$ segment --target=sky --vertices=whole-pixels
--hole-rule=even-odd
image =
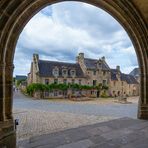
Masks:
[[[100,59],[104,55],[110,68],[116,68],[117,65],[119,65],[123,73],[127,73],[132,72],[133,68],[138,67],[137,57],[133,46],[131,41],[126,32],[123,28],[113,17],[103,10],[94,6],[85,3],[77,2],[62,2],[60,3],[54,4],[44,8],[39,12],[27,23],[19,37],[16,47],[14,59],[14,63],[15,67],[14,71],[14,75],[27,75],[30,71],[31,62],[33,53],[39,54],[39,58],[44,60],[55,61],[69,62],[71,63],[76,62],[75,60],[78,53],[83,52],[86,58]]]

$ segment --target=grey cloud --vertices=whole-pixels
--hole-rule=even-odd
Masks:
[[[105,56],[109,62],[109,65],[115,66],[117,63],[123,67],[127,66],[129,64],[130,67],[137,64],[137,61],[132,59],[136,55],[131,52],[129,54],[127,49],[131,47],[131,42],[128,36],[120,25],[108,14],[102,10],[92,6],[86,5],[82,3],[70,2],[63,2],[47,7],[40,12],[34,17],[31,20],[26,26],[23,31],[18,41],[15,59],[15,64],[18,66],[15,71],[19,73],[19,63],[21,58],[25,58],[31,61],[33,52],[39,53],[41,57],[44,57],[61,61],[75,61],[75,56],[80,52],[84,52],[87,57],[92,58],[98,58],[102,56]],[[129,60],[124,60],[126,56]]]

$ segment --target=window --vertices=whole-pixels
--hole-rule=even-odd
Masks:
[[[71,70],[71,72],[70,70],[71,76],[75,76],[75,70]]]
[[[123,87],[123,83],[122,81],[122,85]]]
[[[54,68],[56,69],[53,69],[53,75],[55,76],[59,76],[59,72],[58,68]]]
[[[59,95],[62,95],[62,93],[63,92],[59,91]]]
[[[49,79],[45,79],[45,84],[49,85],[47,84],[49,84]]]
[[[93,74],[94,75],[96,75],[96,71],[94,69]]]
[[[58,92],[56,91],[54,91],[54,96],[58,96]]]
[[[114,80],[114,85],[115,87],[116,83]]]
[[[106,74],[105,70],[104,72],[103,70],[103,76],[107,75]]]
[[[93,86],[96,86],[97,81],[95,80],[93,80]]]
[[[65,84],[67,84],[67,79],[64,79],[63,82]]]
[[[98,67],[98,68],[102,68],[102,64],[99,60]]]
[[[107,80],[103,80],[102,82],[103,86],[106,86],[107,84]]]
[[[49,97],[49,92],[46,91],[45,93],[45,97]]]
[[[62,75],[65,76],[67,76],[67,70],[65,69],[62,70]]]
[[[81,85],[81,79],[79,79],[79,85]]]
[[[58,79],[54,79],[54,84],[58,84]]]
[[[76,83],[75,82],[75,79],[72,79],[72,84]]]

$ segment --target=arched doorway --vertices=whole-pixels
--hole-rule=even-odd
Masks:
[[[0,70],[1,68],[0,77],[0,114],[1,130],[0,134],[2,139],[0,143],[1,144],[7,143],[6,147],[7,146],[15,147],[15,132],[13,124],[12,111],[12,84],[13,64],[13,60],[15,49],[16,43],[20,33],[25,25],[30,19],[31,17],[44,7],[53,3],[60,2],[59,0],[34,0],[36,1],[29,0],[19,1],[11,0],[13,1],[5,0],[0,3],[0,10],[2,10],[0,14],[1,21],[0,22],[0,28],[1,32],[0,37]],[[129,35],[132,41],[136,51],[140,68],[141,74],[141,85],[138,115],[139,118],[144,119],[148,119],[148,71],[148,40],[147,35],[148,37],[147,25],[145,21],[139,12],[136,8],[132,1],[120,1],[114,0],[110,1],[104,0],[100,1],[96,0],[86,0],[87,3],[94,5],[103,9],[111,14],[112,16],[116,18],[125,29]]]

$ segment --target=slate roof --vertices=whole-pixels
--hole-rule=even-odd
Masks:
[[[117,71],[118,70],[114,69],[109,70],[111,71],[111,80],[118,80],[116,76],[117,72]]]
[[[127,74],[126,73],[126,77],[125,75],[127,83],[130,84],[139,84],[135,78],[134,76]]]
[[[129,74],[134,76],[135,77],[139,77],[140,75],[140,69],[138,68],[136,68],[132,70]]]
[[[51,61],[39,60],[38,64],[39,68],[39,75],[42,77],[54,77],[53,73],[53,69],[56,67],[58,67],[59,71],[59,76],[57,77],[62,77],[62,71],[63,67],[66,67],[68,70],[68,76],[66,77],[71,77],[70,74],[70,70],[75,69],[76,71],[76,75],[75,77],[81,78],[85,77],[83,72],[79,64],[77,63],[67,63],[63,62]]]
[[[84,58],[84,63],[87,69],[98,69],[97,64],[99,61],[99,60],[95,59]],[[110,69],[106,62],[101,60],[100,61],[101,61],[102,65],[102,70],[110,70]]]
[[[27,76],[23,75],[16,75],[15,79],[18,80],[26,80],[27,78]]]
[[[119,71],[120,73],[120,77],[121,81],[125,81],[129,84],[138,84],[138,83],[134,76],[127,74],[121,73],[121,71]],[[111,80],[117,81],[118,79],[116,75],[118,73],[117,69],[111,69]]]

